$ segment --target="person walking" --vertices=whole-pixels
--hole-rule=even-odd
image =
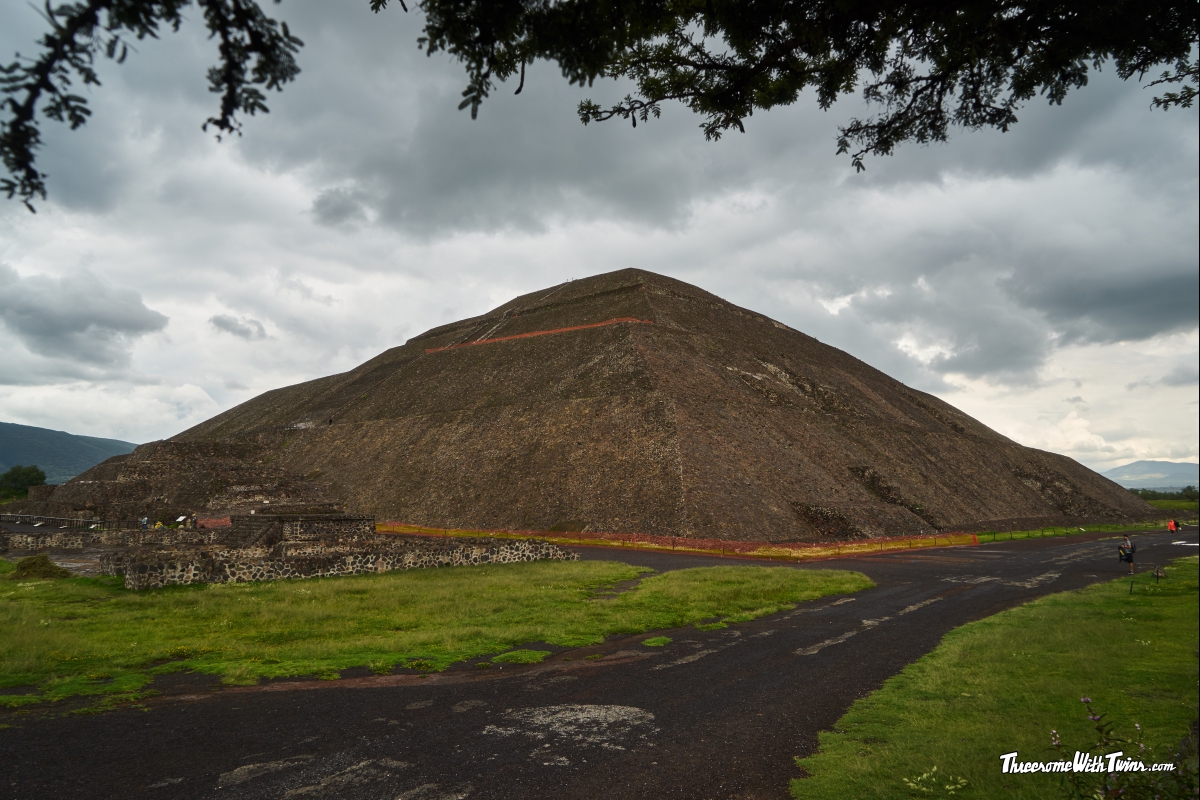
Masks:
[[[1178,532],[1178,526],[1177,522],[1173,519],[1169,519],[1167,526],[1168,532]]]
[[[1119,561],[1124,561],[1129,563],[1129,574],[1134,574],[1134,555],[1136,551],[1136,547],[1131,541],[1127,533],[1123,538],[1123,542],[1118,546],[1119,557]]]

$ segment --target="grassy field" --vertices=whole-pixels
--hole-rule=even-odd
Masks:
[[[798,762],[810,777],[793,781],[792,794],[800,800],[890,798],[951,796],[943,789],[954,777],[967,781],[952,797],[1020,799],[1062,797],[1057,774],[1000,774],[1000,755],[1018,750],[1022,761],[1051,761],[1060,758],[1049,750],[1051,730],[1057,730],[1068,758],[1095,742],[1097,734],[1080,699],[1088,696],[1096,709],[1118,723],[1118,734],[1132,736],[1135,722],[1142,726],[1147,744],[1158,746],[1159,761],[1167,761],[1197,716],[1198,558],[1183,558],[1167,568],[1168,578],[1159,583],[1148,573],[1136,576],[1132,595],[1128,578],[1051,596],[951,631],[937,649],[885,683],[880,690],[855,703],[831,733],[821,733],[819,753]],[[904,779],[914,781],[937,766],[939,791],[925,794],[909,788]]]
[[[986,544],[996,541],[1004,541],[1070,535],[1082,533],[1109,532],[1114,533],[1143,530],[1164,530],[1166,526],[1166,518],[1161,520],[1139,523],[1126,523],[1097,525],[1049,527],[1022,531],[1009,531],[1001,532],[985,531],[977,534],[979,543]]]
[[[1200,509],[1200,501],[1176,499],[1153,499],[1145,501],[1159,510],[1167,511],[1180,512],[1180,516],[1194,517]],[[1191,512],[1186,514],[1182,512]]]
[[[595,591],[647,573],[645,569],[614,562],[580,561],[445,568],[297,581],[182,586],[136,592],[125,590],[118,579],[0,580],[0,705],[15,706],[82,695],[134,698],[159,673],[188,670],[220,676],[227,683],[253,683],[264,677],[299,676],[337,677],[340,670],[364,666],[384,674],[397,666],[427,671],[534,642],[570,647],[599,643],[609,634],[632,633],[704,623],[717,625],[752,619],[820,596],[858,591],[874,585],[861,573],[758,567],[721,567],[684,570],[646,577],[633,590],[604,598]],[[506,660],[518,662],[541,659],[527,650]],[[12,691],[13,687],[37,687],[29,695]],[[0,571],[12,573],[11,562],[0,562]]]

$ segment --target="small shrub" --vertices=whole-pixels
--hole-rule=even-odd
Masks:
[[[10,580],[45,579],[57,579],[73,577],[73,573],[55,564],[44,554],[40,554],[19,560],[14,569],[5,577]]]
[[[521,649],[523,650],[514,650],[495,657],[491,660],[496,663],[530,664],[535,663],[539,663],[552,654],[550,651],[530,650]]]
[[[927,798],[950,798],[955,797],[957,793],[965,789],[968,783],[964,778],[944,775],[938,775],[938,766],[933,766],[930,770],[913,779],[902,779],[912,796]]]
[[[1175,768],[1170,771],[1067,772],[1062,783],[1063,796],[1075,800],[1090,800],[1094,798],[1125,798],[1132,800],[1191,800],[1196,797],[1197,776],[1196,743],[1193,735],[1185,738],[1177,752],[1163,756],[1146,746],[1143,740],[1144,732],[1138,723],[1133,724],[1136,732],[1132,739],[1117,735],[1115,723],[1096,711],[1090,699],[1084,696],[1081,700],[1087,711],[1088,719],[1094,723],[1097,741],[1089,747],[1077,751],[1101,759],[1120,748],[1124,759],[1145,764],[1174,762]],[[1051,748],[1061,760],[1073,761],[1074,754],[1063,745],[1057,731],[1051,730]]]

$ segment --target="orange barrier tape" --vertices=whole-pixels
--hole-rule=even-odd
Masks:
[[[377,532],[429,536],[450,537],[486,535],[507,538],[536,538],[580,546],[625,547],[636,549],[725,555],[737,557],[798,560],[820,558],[862,556],[891,551],[951,546],[979,546],[977,534],[955,532],[928,536],[885,537],[825,543],[819,542],[776,543],[761,541],[741,541],[602,532],[566,532],[499,529],[493,530],[442,529],[396,522],[376,524]]]
[[[621,323],[648,324],[653,324],[653,320],[645,320],[629,317],[621,317],[602,322],[519,334],[445,346],[425,349],[426,354],[465,347],[513,340],[560,333],[608,326]]]

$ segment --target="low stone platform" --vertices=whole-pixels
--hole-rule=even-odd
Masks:
[[[197,583],[218,583],[335,576],[406,569],[544,560],[577,560],[579,555],[544,540],[480,538],[446,538],[375,532],[375,518],[335,514],[233,515],[230,526],[208,529],[114,530],[110,531],[6,529],[0,526],[0,552],[75,551],[88,551],[93,564],[98,550],[99,574],[124,577],[128,590]]]
[[[184,529],[90,531],[83,530],[9,531],[0,528],[0,552],[7,548],[16,551],[32,551],[50,548],[57,549],[80,549],[96,547],[115,547],[122,548],[159,545],[209,545],[221,543],[225,535],[222,530]]]
[[[154,551],[143,549],[131,552],[107,554],[101,557],[101,574],[124,575],[126,589],[143,589],[195,583],[220,583],[333,576],[384,572],[393,570],[546,560],[577,560],[579,555],[543,540],[471,539],[462,538],[446,539],[399,535],[378,538],[375,542],[338,546],[307,545],[305,554],[288,554],[289,542],[269,548],[176,548]]]

